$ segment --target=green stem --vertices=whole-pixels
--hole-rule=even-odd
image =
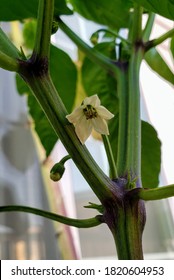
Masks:
[[[169,186],[165,186],[151,189],[139,189],[139,190],[135,196],[136,198],[136,196],[140,199],[147,201],[152,200],[158,200],[168,198],[174,196],[174,185],[167,185]]]
[[[0,67],[6,70],[14,72],[18,72],[19,68],[19,64],[17,60],[18,59],[15,59],[7,55],[0,51]]]
[[[49,57],[50,43],[50,37],[51,33],[53,16],[54,4],[54,0],[41,0],[39,1],[38,14],[38,19],[36,35],[35,44],[33,52],[33,56],[35,56],[37,53],[37,59],[41,59],[46,57],[48,58]]]
[[[143,9],[140,5],[135,3],[134,6],[134,12],[132,28],[130,30],[131,39],[132,39],[131,41],[132,43],[140,41],[142,37],[142,17]]]
[[[64,105],[55,88],[49,75],[48,60],[46,64],[45,58],[39,59],[41,54],[47,56],[48,46],[48,42],[50,42],[51,30],[47,31],[44,36],[44,30],[45,25],[43,25],[43,29],[38,26],[38,31],[42,32],[43,36],[42,35],[44,52],[40,49],[39,49],[42,44],[41,40],[39,39],[39,43],[36,42],[36,46],[39,46],[35,49],[36,53],[34,57],[33,55],[28,61],[20,61],[20,73],[22,77],[33,91],[34,95],[38,101],[44,112],[54,129],[57,134],[80,171],[91,187],[101,202],[110,197],[110,199],[113,195],[110,189],[113,187],[113,183],[103,172],[96,163],[84,145],[81,144],[75,132],[74,126],[68,122],[66,118],[67,112]],[[44,22],[51,21],[52,18],[49,11],[41,12],[39,12],[39,17],[46,17]],[[40,2],[40,8],[45,9],[52,8],[51,4],[48,4],[49,0],[41,1]],[[43,20],[39,19],[39,22],[43,22]],[[54,5],[52,0],[50,2]],[[38,38],[40,38],[39,33]]]
[[[150,11],[148,19],[146,23],[146,25],[142,33],[142,37],[143,41],[147,42],[145,41],[149,40],[149,38],[151,33],[155,18],[155,14],[151,12]]]
[[[130,42],[121,36],[116,32],[114,32],[110,30],[102,28],[98,30],[97,29],[97,33],[102,32],[108,33],[112,35],[116,38],[118,38],[123,42],[124,42],[129,45],[132,43]]]
[[[118,84],[119,104],[119,122],[118,139],[117,160],[117,164],[118,176],[123,178],[126,172],[126,166],[125,164],[127,156],[127,150],[128,130],[128,63],[126,64],[122,64],[122,66],[119,72],[118,79]]]
[[[80,50],[84,52],[91,60],[99,65],[104,69],[110,73],[114,76],[117,77],[117,75],[119,67],[115,64],[107,57],[102,54],[93,48],[92,48],[89,46],[82,40],[59,18],[58,19],[59,26],[66,35],[78,46]]]
[[[129,252],[128,244],[127,241],[127,237],[125,229],[126,220],[125,219],[125,214],[123,210],[121,208],[117,213],[117,220],[116,224],[111,231],[112,232],[115,243],[117,250],[118,259],[121,260],[126,260],[130,259]]]
[[[67,155],[61,159],[59,163],[61,164],[65,164],[66,161],[72,158],[70,157],[72,156]]]
[[[57,214],[51,213],[50,212],[35,208],[26,206],[10,205],[6,206],[0,206],[0,212],[15,212],[13,211],[25,212],[30,213],[44,217],[61,223],[79,228],[87,228],[94,227],[101,224],[102,222],[102,217],[103,216],[99,215],[93,218],[85,219],[75,219],[62,216]]]
[[[112,182],[103,172],[96,163],[84,145],[81,144],[75,132],[74,126],[68,122],[66,118],[67,112],[49,76],[47,75],[39,77],[33,73],[30,67],[27,70],[27,66],[26,62],[21,62],[21,75],[30,87],[54,129],[57,134],[80,171],[91,187],[95,193],[101,201],[105,200],[108,197],[113,197],[109,188],[112,187]],[[33,72],[35,68],[33,64]]]
[[[150,41],[145,44],[145,51],[147,51],[152,48],[155,47],[163,42],[169,38],[174,36],[174,28],[170,30],[169,31],[162,35],[158,38],[154,39]]]
[[[112,151],[112,150],[109,139],[107,135],[102,135],[102,137],[105,149],[109,164],[110,170],[110,174],[112,179],[114,179],[118,178],[118,175],[116,166],[114,158]]]
[[[136,177],[140,178],[141,176],[141,130],[140,107],[140,100],[139,77],[139,72],[140,66],[143,56],[143,50],[140,45],[137,49],[135,45],[132,51],[129,68],[129,115],[128,128],[128,132],[127,165],[127,169],[130,174],[132,178],[132,179]]]

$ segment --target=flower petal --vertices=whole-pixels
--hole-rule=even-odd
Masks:
[[[104,119],[99,116],[98,117],[91,120],[94,128],[98,133],[102,134],[109,135],[109,132],[107,123]]]
[[[103,106],[98,106],[100,107],[96,108],[96,110],[98,114],[100,117],[105,119],[108,120],[114,117],[114,115],[108,110]]]
[[[83,104],[86,105],[91,105],[95,108],[101,105],[99,104],[101,103],[100,100],[97,95],[92,95],[94,96],[87,97],[84,99]]]
[[[76,108],[72,113],[66,116],[66,118],[67,118],[69,122],[74,124],[79,121],[84,114],[83,113],[83,109],[81,105],[80,107]]]
[[[84,115],[80,120],[75,126],[75,131],[78,137],[82,144],[84,144],[87,139],[90,135],[92,131],[92,124],[91,120],[86,120],[86,118]]]

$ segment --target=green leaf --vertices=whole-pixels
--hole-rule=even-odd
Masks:
[[[174,19],[174,1],[172,0],[147,0],[132,0],[135,2],[146,8],[148,10],[161,15],[162,16],[170,19]]]
[[[51,46],[51,52],[50,70],[52,79],[55,86],[68,112],[71,112],[73,107],[76,94],[77,73],[77,70],[75,65],[67,54],[63,51],[59,49],[54,46]]]
[[[51,45],[51,59],[50,63],[51,71],[51,75],[55,86],[59,94],[62,98],[65,105],[70,112],[73,106],[76,92],[76,84],[77,74],[76,67],[67,54],[55,47]],[[50,124],[41,108],[33,95],[28,87],[22,79],[17,75],[17,88],[20,94],[28,93],[28,100],[29,112],[33,119],[35,123],[35,129],[40,139],[42,144],[46,151],[46,156],[48,156],[52,150],[58,138]]]
[[[53,129],[45,115],[40,106],[33,95],[30,93],[28,96],[28,102],[29,112],[33,119],[35,123],[35,129],[37,133],[46,152],[46,156],[48,157],[52,150],[54,146],[58,139],[58,137],[55,133]]]
[[[43,146],[46,152],[46,156],[49,156],[54,146],[58,139],[58,138],[54,131],[45,115],[31,91],[27,85],[18,74],[16,78],[17,89],[20,95],[21,94],[27,94],[28,96],[28,103],[29,113],[31,116],[34,122],[35,126],[35,130],[38,135]]]
[[[142,183],[144,188],[154,188],[158,186],[159,182],[159,177],[161,161],[161,143],[155,130],[149,123],[142,121],[142,171],[141,169],[142,175]]]
[[[89,0],[85,1],[79,0],[71,0],[69,1],[73,6],[75,11],[76,11],[84,17],[88,19],[103,25],[105,25],[115,29],[128,26],[129,20],[129,11],[132,6],[132,2],[129,0],[99,0],[101,1],[95,0]]]
[[[32,20],[29,20],[24,24],[23,29],[23,33],[22,31],[23,36],[24,46],[27,48],[32,50],[34,48],[35,38],[36,33],[37,21],[34,19],[30,19]]]
[[[38,2],[40,1],[36,0],[10,0],[1,0],[0,3],[0,21],[5,21],[22,20],[26,18],[36,18],[37,16]],[[54,10],[55,16],[57,16],[63,14],[68,15],[72,14],[72,12],[66,5],[66,4],[65,0],[55,0],[55,12]]]
[[[151,68],[153,70],[159,75],[163,78],[169,82],[173,85],[174,85],[174,75],[168,66],[159,53],[156,49],[157,48],[151,48],[145,55],[145,60]]]

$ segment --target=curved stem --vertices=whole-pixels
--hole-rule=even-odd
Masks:
[[[117,39],[118,37],[121,41],[125,42],[125,43],[130,45],[132,43],[130,42],[126,39],[121,36],[116,32],[113,32],[113,31],[106,29],[102,28],[98,30],[97,29],[97,33],[101,32],[105,32],[110,34],[116,37]]]
[[[71,156],[69,155],[64,156],[62,159],[61,159],[59,163],[61,164],[65,164],[65,162],[69,160],[70,158],[71,160]]]
[[[35,208],[26,206],[10,205],[6,206],[0,206],[0,212],[15,212],[13,211],[25,212],[30,213],[44,217],[61,223],[79,228],[87,228],[94,227],[103,223],[102,221],[102,217],[103,216],[99,215],[93,218],[85,219],[75,219],[62,216],[57,214],[51,213],[50,212]]]
[[[91,60],[99,65],[104,69],[110,73],[114,76],[117,77],[118,72],[118,68],[117,64],[115,64],[109,59],[99,52],[93,48],[92,48],[89,46],[82,40],[59,18],[56,20],[58,20],[59,26],[66,35],[79,47],[79,49],[83,51]]]

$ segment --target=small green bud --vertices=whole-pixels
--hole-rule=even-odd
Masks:
[[[59,181],[62,177],[65,171],[65,169],[64,165],[67,160],[71,158],[70,157],[69,155],[61,159],[61,161],[55,164],[52,168],[50,172],[50,179],[54,181]]]
[[[50,179],[54,181],[59,181],[62,177],[64,173],[65,169],[64,165],[63,165],[60,163],[56,163],[52,168],[50,172]]]
[[[90,40],[93,45],[96,45],[98,42],[99,36],[98,32],[94,32],[96,33],[93,33],[90,39]]]
[[[52,27],[51,34],[55,34],[57,32],[58,28],[58,21],[57,21],[54,19],[52,23]]]

